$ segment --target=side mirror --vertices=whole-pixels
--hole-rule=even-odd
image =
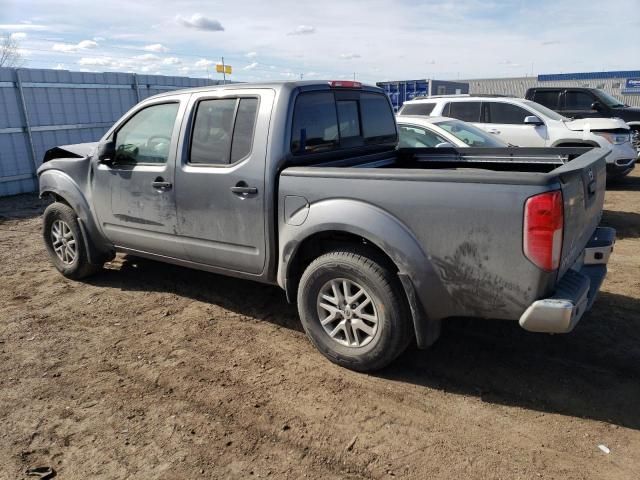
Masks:
[[[602,109],[602,105],[597,101],[596,101],[591,104],[591,110],[598,111],[599,111]]]
[[[116,154],[115,143],[114,141],[108,141],[99,145],[97,154],[99,162],[106,165],[112,165],[115,161]]]
[[[532,116],[526,116],[524,119],[524,124],[538,126],[543,125],[544,123],[540,118],[534,115],[530,115]]]
[[[457,148],[451,143],[447,142],[443,142],[441,143],[437,143],[439,144],[435,145],[435,148]]]

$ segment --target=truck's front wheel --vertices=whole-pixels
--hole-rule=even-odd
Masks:
[[[382,368],[391,362],[406,349],[412,335],[411,324],[405,299],[396,276],[376,255],[365,251],[345,249],[327,253],[315,259],[304,272],[300,280],[297,297],[299,313],[304,329],[315,346],[331,361],[347,368],[359,371],[370,371]]]
[[[81,279],[99,270],[100,266],[89,263],[83,235],[74,210],[64,203],[57,202],[48,206],[43,215],[43,236],[46,247],[53,264],[64,276],[73,279]]]

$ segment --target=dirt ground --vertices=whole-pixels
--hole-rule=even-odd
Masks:
[[[104,271],[83,283],[66,280],[51,267],[40,237],[40,214],[44,205],[31,195],[0,199],[0,480],[24,478],[27,467],[52,466],[61,479],[313,478],[588,479],[640,479],[640,171],[607,192],[604,223],[617,228],[619,238],[599,301],[571,335],[546,336],[524,332],[515,323],[459,320],[446,322],[441,340],[429,351],[410,350],[389,368],[376,375],[357,374],[330,364],[307,342],[295,313],[280,289],[119,255]],[[611,449],[607,455],[597,447],[601,444]]]

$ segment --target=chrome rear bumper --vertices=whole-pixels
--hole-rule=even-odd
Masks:
[[[615,242],[615,230],[607,227],[598,227],[586,247],[577,268],[567,271],[559,281],[554,296],[533,302],[522,315],[519,320],[520,326],[529,331],[551,333],[568,333],[573,329],[585,312],[591,308],[607,272],[607,264]]]

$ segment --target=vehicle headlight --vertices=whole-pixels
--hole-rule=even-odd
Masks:
[[[604,138],[609,142],[615,145],[620,145],[625,143],[630,142],[630,137],[631,137],[630,133],[623,133],[601,132],[591,132]]]

